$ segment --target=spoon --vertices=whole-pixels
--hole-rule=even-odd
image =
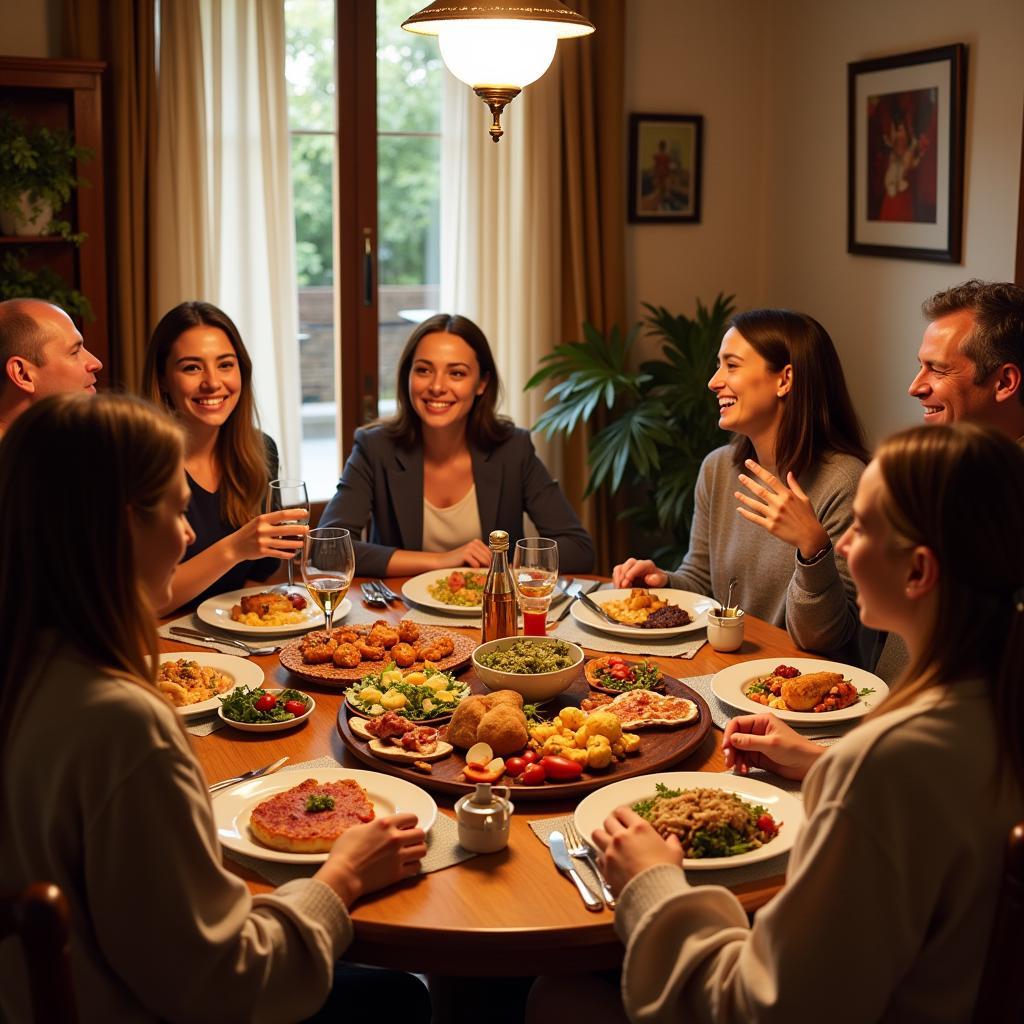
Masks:
[[[728,617],[734,614],[735,610],[732,604],[732,597],[735,586],[738,580],[736,576],[732,576],[729,581],[726,604],[723,607],[722,612],[723,616]]]

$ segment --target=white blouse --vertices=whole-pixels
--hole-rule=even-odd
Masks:
[[[423,550],[431,552],[449,551],[480,537],[482,531],[474,484],[463,498],[448,508],[438,508],[424,498],[423,521]]]

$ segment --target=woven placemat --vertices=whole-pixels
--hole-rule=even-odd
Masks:
[[[608,653],[618,653],[642,656],[675,657],[691,660],[707,640],[704,632],[683,634],[678,637],[663,639],[639,636],[636,641],[620,636],[610,635],[582,626],[569,616],[550,630],[547,635],[590,649]]]
[[[439,813],[427,837],[427,853],[421,864],[420,873],[425,874],[445,868],[477,856],[461,847],[458,842],[458,831],[456,823],[445,815]],[[319,869],[320,864],[285,864],[252,857],[232,851],[224,851],[228,858],[259,875],[272,885],[279,886],[292,879],[310,877]],[[333,757],[326,756],[288,767],[314,771],[319,768],[343,768]]]
[[[211,714],[200,716],[190,719],[186,719],[183,723],[185,730],[193,736],[207,736],[226,726],[225,722],[220,717],[215,709]]]
[[[719,885],[728,887],[785,874],[788,861],[788,851],[766,860],[730,869],[690,871],[686,877],[690,885]],[[530,822],[530,828],[541,842],[548,846],[548,837],[553,830],[564,831],[566,825],[573,823],[573,814],[569,814]],[[757,769],[752,769],[749,777],[778,787],[801,798],[800,783]],[[575,858],[575,864],[595,894],[599,893],[595,876],[585,861]]]
[[[224,643],[208,642],[175,635],[170,632],[171,627],[184,627],[199,631],[212,637],[220,636],[222,632],[202,621],[191,612],[158,627],[158,636],[172,642],[214,650],[220,653],[243,657],[248,656],[243,649],[227,642],[227,633]],[[279,638],[268,637],[265,641],[258,637],[239,637],[237,639],[251,646],[258,647],[264,645],[278,645],[284,642]]]

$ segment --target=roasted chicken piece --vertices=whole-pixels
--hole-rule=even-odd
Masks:
[[[296,610],[287,596],[268,592],[249,595],[243,595],[240,599],[240,606],[243,614],[255,614],[261,617],[274,613],[290,613]]]
[[[831,688],[843,682],[843,677],[840,673],[828,672],[817,672],[798,676],[784,681],[781,688],[781,696],[791,710],[799,712],[811,712],[828,693]]]

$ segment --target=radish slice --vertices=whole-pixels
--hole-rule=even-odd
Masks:
[[[476,765],[480,767],[486,767],[494,757],[492,748],[486,742],[478,742],[467,751],[466,758],[467,765]]]

